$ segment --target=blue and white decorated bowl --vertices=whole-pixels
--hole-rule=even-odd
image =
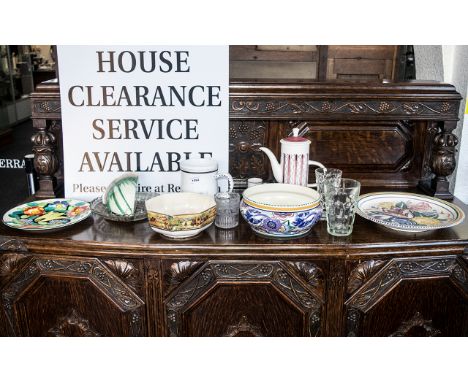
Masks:
[[[259,234],[277,238],[292,238],[304,235],[313,227],[320,218],[322,213],[322,209],[320,205],[320,196],[318,192],[310,188],[301,186],[286,184],[275,183],[273,184],[263,184],[246,189],[243,194],[243,199],[240,206],[240,210],[241,214],[255,232]]]

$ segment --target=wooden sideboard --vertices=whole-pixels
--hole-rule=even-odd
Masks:
[[[276,241],[256,236],[243,220],[233,231],[211,227],[198,237],[185,241],[170,241],[151,231],[147,222],[118,224],[94,216],[63,231],[32,235],[0,226],[0,334],[30,336],[62,335],[99,336],[362,336],[468,336],[468,220],[452,228],[417,234],[392,231],[357,217],[353,234],[344,238],[330,236],[323,221],[318,223],[306,237],[288,241]],[[305,121],[310,125],[311,157],[328,165],[342,168],[345,176],[359,179],[364,187],[363,192],[394,189],[426,192],[451,200],[448,177],[454,170],[457,139],[452,133],[456,124],[461,97],[451,85],[428,82],[353,84],[348,83],[270,82],[238,81],[230,84],[230,169],[239,190],[245,187],[246,179],[255,175],[272,181],[269,163],[259,147],[266,146],[279,153],[279,140],[297,124]],[[39,86],[33,96],[33,108],[35,167],[40,176],[39,197],[60,196],[63,179],[59,86],[50,81]],[[468,206],[455,201],[467,214]]]
[[[358,179],[366,186],[377,186],[381,188],[404,188],[418,186],[427,193],[446,199],[451,199],[448,177],[455,170],[455,151],[459,140],[452,132],[456,127],[461,97],[452,85],[433,82],[377,83],[346,83],[297,81],[293,82],[283,81],[231,82],[229,103],[229,170],[235,179],[237,188],[244,188],[248,177],[260,177],[266,180],[272,180],[269,161],[259,147],[268,146],[278,155],[280,147],[280,139],[288,134],[293,127],[302,122],[307,122],[311,128],[307,136],[312,141],[310,157],[329,166],[341,168],[346,176]],[[39,85],[32,97],[32,115],[35,132],[32,138],[36,170],[40,177],[38,197],[51,197],[63,194],[63,151],[61,135],[60,93],[58,82],[50,81]]]
[[[456,227],[426,233],[410,234],[393,231],[357,217],[353,235],[343,238],[328,235],[325,222],[319,222],[308,236],[290,241],[277,241],[256,236],[244,221],[233,230],[222,230],[213,226],[196,238],[184,241],[167,240],[152,231],[147,222],[118,224],[94,216],[67,229],[53,233],[31,234],[0,226],[0,335],[37,336],[376,336],[468,336],[468,220]],[[467,213],[467,206],[455,201]]]

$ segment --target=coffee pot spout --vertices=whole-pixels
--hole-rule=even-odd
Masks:
[[[282,167],[275,156],[271,150],[265,147],[260,147],[259,149],[265,153],[268,157],[270,161],[273,173],[275,179],[278,183],[282,183],[283,182],[283,178]]]

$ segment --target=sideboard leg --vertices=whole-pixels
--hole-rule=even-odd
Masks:
[[[34,167],[39,176],[39,189],[36,193],[36,197],[43,198],[51,198],[56,197],[55,191],[56,187],[56,179],[54,175],[58,168],[58,159],[56,153],[56,139],[54,134],[49,131],[49,121],[44,119],[33,119],[33,128],[38,131],[32,136],[31,140],[33,144],[33,148],[32,150],[35,155],[34,160]]]

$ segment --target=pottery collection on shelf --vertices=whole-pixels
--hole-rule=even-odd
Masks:
[[[27,203],[10,210],[3,215],[3,223],[13,228],[34,231],[66,227],[83,220],[92,212],[108,220],[119,222],[133,222],[147,218],[151,229],[167,238],[180,239],[194,237],[215,223],[218,228],[225,231],[237,227],[240,214],[255,233],[270,238],[290,239],[307,235],[324,214],[327,225],[327,230],[330,235],[345,236],[352,234],[355,213],[384,227],[399,231],[416,233],[434,229],[453,227],[463,221],[465,216],[462,210],[454,204],[426,196],[401,192],[385,192],[369,194],[359,196],[360,181],[341,178],[341,169],[326,169],[323,164],[309,159],[310,141],[302,136],[309,130],[304,123],[301,128],[293,128],[291,135],[281,140],[280,162],[267,147],[260,147],[270,160],[273,175],[277,183],[264,183],[262,178],[249,178],[241,199],[233,189],[234,184],[232,175],[218,172],[218,162],[212,158],[201,158],[182,161],[180,165],[181,193],[151,194],[138,193],[138,173],[126,173],[111,182],[102,196],[89,203],[66,199],[55,199]],[[310,164],[316,166],[316,184],[308,184]],[[219,180],[226,180],[228,185],[221,184]],[[310,187],[317,187],[317,191]]]

